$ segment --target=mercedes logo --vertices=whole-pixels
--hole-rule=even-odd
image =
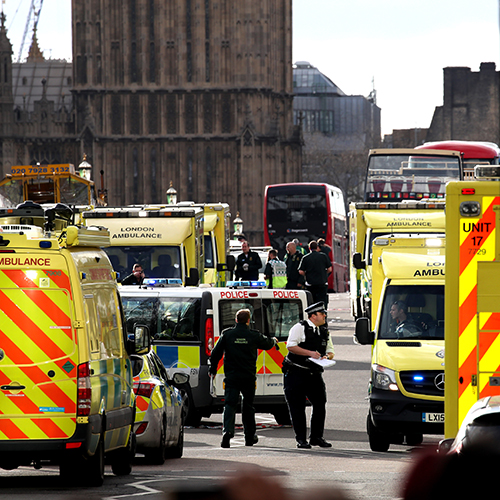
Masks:
[[[439,373],[434,379],[434,383],[437,389],[443,391],[444,391],[445,387],[445,378],[444,373]]]
[[[5,356],[5,351],[4,353],[3,349],[0,349],[0,361],[2,361],[3,360]]]

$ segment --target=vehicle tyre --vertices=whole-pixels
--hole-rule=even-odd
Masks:
[[[176,445],[172,447],[166,449],[166,456],[169,458],[181,458],[183,454],[184,438],[184,426],[185,425],[181,424]]]
[[[166,452],[166,421],[165,416],[163,419],[161,432],[160,439],[158,447],[152,450],[149,450],[146,454],[147,459],[156,465],[160,465],[164,464],[165,460]]]
[[[126,447],[120,449],[113,452],[111,460],[111,465],[113,473],[118,476],[121,476],[130,474],[132,470],[132,463],[135,455],[136,443],[136,437],[135,432],[131,431],[128,442]]]
[[[291,425],[291,420],[289,412],[288,407],[287,405],[283,405],[281,406],[276,408],[272,413],[278,425]]]
[[[371,419],[370,414],[368,414],[367,419],[367,431],[369,439],[370,449],[376,452],[387,452],[390,446],[390,442],[389,435],[381,432],[377,430],[373,423]]]
[[[420,433],[413,433],[411,434],[406,435],[406,444],[409,446],[417,446],[423,443],[423,435]]]

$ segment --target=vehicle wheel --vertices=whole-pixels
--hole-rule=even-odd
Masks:
[[[113,452],[111,461],[111,465],[113,473],[118,476],[121,476],[130,474],[132,470],[132,463],[135,455],[136,443],[136,436],[133,430],[130,434],[128,443],[126,447],[120,449]]]
[[[146,455],[148,460],[152,462],[152,463],[156,465],[160,465],[164,464],[165,460],[166,444],[165,445],[166,437],[166,422],[164,417],[162,424],[162,428],[158,447],[152,450],[148,451]]]
[[[423,443],[423,435],[420,433],[413,433],[411,434],[406,435],[406,444],[409,446],[417,446]]]
[[[373,424],[369,413],[367,419],[367,431],[371,450],[377,452],[387,452],[389,448],[390,444],[389,436],[388,435],[377,430]]]
[[[172,447],[166,449],[166,456],[169,458],[181,458],[183,454],[184,438],[184,425],[182,424],[179,431],[178,438],[176,445]]]
[[[104,479],[104,450],[103,437],[101,437],[94,455],[88,458],[85,462],[84,471],[82,475],[82,479],[85,478],[84,481],[88,484],[92,486],[102,486]]]
[[[278,425],[291,425],[291,421],[289,412],[288,408],[285,404],[284,406],[276,408],[272,413]]]

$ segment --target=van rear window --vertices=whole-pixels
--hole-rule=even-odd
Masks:
[[[279,299],[262,299],[258,298],[254,299],[250,299],[233,300],[223,300],[219,301],[220,331],[234,326],[236,313],[241,309],[249,309],[251,313],[251,317],[250,328],[255,329],[269,336],[274,336],[281,340],[286,340],[290,330],[296,323],[303,319],[303,310],[301,300]]]
[[[127,333],[133,333],[135,324],[138,323],[147,325],[154,340],[173,340],[177,342],[188,342],[199,341],[200,337],[199,327],[200,321],[201,299],[197,298],[153,297],[122,297],[127,325]]]

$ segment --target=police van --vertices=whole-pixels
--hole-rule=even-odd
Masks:
[[[133,432],[135,402],[130,354],[149,350],[147,335],[138,336],[148,330],[136,328],[135,342],[127,339],[115,271],[102,247],[109,244],[109,233],[101,228],[77,227],[71,223],[71,209],[60,204],[46,210],[40,205],[27,203],[14,209],[0,209],[0,467],[8,469],[32,465],[37,469],[48,463],[59,465],[61,476],[72,482],[79,481],[98,486],[103,483],[105,455],[116,475],[130,474],[135,448],[135,436]],[[144,340],[143,350],[139,345]]]
[[[143,286],[122,286],[120,290],[126,318],[127,329],[131,331],[136,323],[147,325],[150,329],[154,348],[171,375],[179,370],[189,374],[187,425],[198,425],[203,417],[222,412],[224,403],[223,370],[222,362],[218,369],[213,391],[210,386],[210,378],[208,374],[210,353],[223,330],[234,325],[236,312],[240,309],[247,308],[251,311],[251,328],[279,340],[279,348],[258,352],[255,406],[257,412],[271,413],[279,424],[290,424],[289,415],[284,397],[282,367],[283,358],[287,353],[286,342],[290,328],[299,321],[306,318],[304,310],[312,301],[310,293],[302,290],[266,289],[264,282],[229,282],[227,287],[183,287],[175,284],[175,280],[159,279],[146,279]]]

